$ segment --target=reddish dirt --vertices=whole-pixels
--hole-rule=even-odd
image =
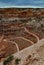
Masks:
[[[0,58],[3,57],[3,58],[8,56],[9,55],[10,55],[17,52],[16,46],[12,43],[7,43],[9,42],[2,41],[0,44],[0,49],[3,49],[1,50],[0,51]]]

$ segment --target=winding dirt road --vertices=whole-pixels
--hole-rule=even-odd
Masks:
[[[19,48],[16,42],[14,41],[15,42],[11,41],[10,41],[6,39],[3,40],[3,41],[12,43],[16,45],[17,51],[18,52],[19,52]]]
[[[26,27],[24,28],[26,32],[33,36],[37,39],[37,43],[39,41],[39,37],[36,35],[32,33],[28,30],[27,29]]]
[[[9,42],[10,42],[16,45],[17,51],[19,51],[19,49],[18,44],[14,41],[10,41],[6,39],[2,40],[4,39],[2,38],[4,38],[4,35],[2,35],[1,39],[0,37],[0,42],[3,40],[3,41]],[[39,39],[40,38],[36,35],[32,33],[28,30],[26,29],[28,28],[24,27],[25,31],[36,38],[38,43]],[[26,37],[14,37],[16,38],[20,38],[30,42],[32,44],[34,44],[34,42],[25,38]],[[3,48],[0,49],[1,51],[2,49]]]
[[[18,52],[19,52],[19,48],[17,43],[14,41],[10,41],[6,39],[5,39],[2,41],[10,42],[16,45],[17,51]],[[14,39],[19,38],[23,39],[31,43],[32,44],[34,44],[32,41],[27,39],[23,37],[14,37],[16,38]]]
[[[31,43],[32,44],[34,44],[34,42],[32,42],[32,41],[27,39],[23,37],[15,37],[15,39],[20,38],[25,40]]]
[[[33,36],[37,39],[37,43],[39,41],[39,37],[36,35],[28,31],[26,27],[24,28],[26,32]],[[19,48],[17,43],[15,41],[11,41],[8,39],[9,40],[5,39],[2,41],[10,42],[16,45],[17,50],[19,53]],[[26,37],[15,37],[15,39],[20,38],[25,40],[31,43],[32,44],[34,44],[34,42],[25,38]],[[2,38],[3,38],[3,37],[2,36]]]

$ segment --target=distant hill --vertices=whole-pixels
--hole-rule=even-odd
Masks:
[[[3,9],[5,8],[0,8],[0,17],[7,17],[5,18],[12,17],[22,17],[20,18],[25,17],[23,18],[28,17],[44,17],[44,9],[42,8],[38,9],[40,8],[34,9],[35,8],[30,9],[32,8],[28,9],[30,8],[25,9],[21,8],[7,8]]]

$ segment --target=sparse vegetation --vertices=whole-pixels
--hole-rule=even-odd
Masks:
[[[13,59],[14,58],[13,55],[11,55],[6,59],[4,60],[3,65],[5,65],[9,64],[9,61],[10,63]]]
[[[15,63],[17,65],[18,65],[21,60],[22,59],[16,58]]]

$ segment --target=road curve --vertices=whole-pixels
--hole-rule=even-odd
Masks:
[[[37,43],[39,41],[39,37],[36,35],[27,30],[26,26],[25,28],[24,28],[26,32],[33,36],[37,39]]]
[[[19,52],[19,48],[16,42],[14,41],[15,42],[11,41],[10,41],[6,39],[2,40],[8,42],[15,44],[17,49],[17,52]]]
[[[23,37],[14,37],[16,38],[20,38],[25,40],[31,43],[32,44],[34,44],[34,42],[32,42],[32,41],[27,39]]]

